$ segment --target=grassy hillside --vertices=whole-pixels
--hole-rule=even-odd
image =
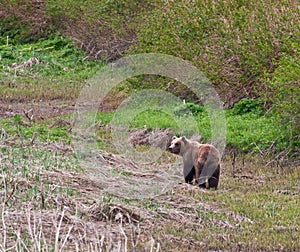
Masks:
[[[299,24],[300,11],[297,1],[282,1],[274,3],[263,1],[251,1],[253,2],[229,0],[230,1],[199,1],[187,2],[177,1],[165,2],[153,9],[151,13],[137,31],[137,41],[131,48],[131,53],[142,52],[153,52],[170,54],[190,61],[209,78],[221,97],[226,107],[232,107],[235,103],[243,98],[261,98],[265,104],[265,111],[271,110],[280,115],[277,120],[281,123],[290,125],[291,138],[298,142],[299,136],[300,88],[299,33],[300,29]],[[183,95],[187,99],[194,99],[189,92],[176,88],[178,83],[167,80],[163,87]],[[149,79],[149,83],[164,83],[158,79]]]
[[[139,27],[137,43],[132,48],[132,52],[154,52],[170,54],[190,61],[208,76],[220,93],[224,100],[229,106],[241,98],[260,95],[260,93],[268,91],[268,87],[264,82],[266,76],[276,78],[277,70],[282,67],[282,63],[299,65],[299,46],[297,42],[299,35],[299,9],[296,1],[282,1],[274,3],[263,1],[241,1],[229,0],[227,1],[201,1],[185,2],[177,1],[165,2],[153,10],[144,23]],[[296,88],[294,85],[289,88]]]
[[[296,1],[282,1],[274,3],[263,1],[148,1],[19,1],[5,0],[0,3],[0,212],[0,251],[196,251],[217,250],[240,251],[300,251],[299,220],[300,169],[299,162],[300,131],[299,126],[299,9]],[[182,183],[180,159],[165,151],[153,164],[141,164],[121,154],[112,137],[114,115],[119,113],[119,104],[144,89],[155,89],[174,94],[182,100],[174,110],[177,118],[193,117],[204,142],[211,142],[211,129],[209,113],[192,92],[175,80],[158,76],[139,76],[128,79],[113,89],[102,103],[91,127],[95,132],[96,151],[91,163],[84,163],[87,154],[75,152],[74,139],[75,105],[81,90],[90,79],[109,62],[125,55],[152,52],[168,54],[188,60],[206,75],[219,93],[224,104],[227,128],[227,148],[223,157],[219,190],[204,190]],[[129,122],[128,134],[139,130],[172,129],[175,134],[188,133],[190,128],[179,128],[173,116],[160,109],[151,109],[151,104]],[[123,187],[130,182],[136,183],[144,194],[143,198],[128,193],[128,188]],[[142,145],[134,148],[145,156],[150,147]],[[176,177],[170,175],[177,168],[180,175]],[[94,143],[87,138],[83,144]],[[170,183],[162,184],[168,178]],[[156,191],[163,188],[164,192]]]

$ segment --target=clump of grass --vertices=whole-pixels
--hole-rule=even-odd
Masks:
[[[173,118],[169,115],[161,111],[148,109],[135,116],[132,122],[131,123],[130,128],[141,128],[145,126],[149,129],[152,130],[158,128],[166,129],[167,128],[174,128],[174,125],[176,125],[176,123]]]
[[[11,44],[8,39],[8,44],[2,45],[0,46],[1,54],[1,73],[5,75],[9,73],[15,76],[36,76],[34,75],[43,76],[52,75],[70,77],[88,77],[95,73],[96,62],[85,59],[84,53],[75,47],[73,42],[62,36],[57,35],[46,39],[40,39],[34,43],[18,44]]]
[[[15,114],[12,119],[4,119],[0,120],[0,128],[6,133],[1,137],[6,141],[14,143],[15,140],[19,139],[20,141],[16,141],[15,143],[24,144],[33,144],[36,142],[53,142],[70,143],[70,137],[69,130],[68,126],[53,126],[46,123],[37,123],[33,121],[29,121],[27,120],[19,114]]]

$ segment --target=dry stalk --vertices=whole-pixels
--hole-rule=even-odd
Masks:
[[[60,250],[61,251],[63,251],[64,246],[65,246],[67,241],[74,226],[72,226],[74,225],[70,226],[65,238]]]
[[[102,249],[104,245],[105,236],[103,235],[102,234],[100,241],[100,250],[98,251],[102,252]]]
[[[135,225],[131,223],[131,227],[132,241],[131,239],[132,243],[132,248],[134,252],[136,251],[137,243],[138,245],[138,241],[140,234],[140,230],[139,225],[138,223],[136,227]]]
[[[21,232],[19,228],[18,231],[19,232],[14,231],[17,237],[17,241],[16,246],[20,248],[21,248],[26,251],[30,251],[28,247],[26,245],[21,237]]]
[[[1,247],[1,251],[5,251],[6,247],[6,237],[7,233],[5,219],[5,204],[2,204],[2,208],[1,212],[2,210],[1,216],[3,228],[3,243],[4,244],[0,245]]]
[[[35,241],[35,238],[32,231],[31,224],[31,220],[30,216],[31,218],[30,209],[31,208],[27,209],[27,215],[26,213],[27,218],[28,228],[28,232],[32,240]],[[35,226],[35,221],[32,223],[34,223],[33,225]],[[36,245],[35,243],[34,241],[34,245]]]
[[[150,251],[151,252],[153,252],[154,246],[155,245],[155,241],[153,237],[151,237],[150,244],[151,244]]]
[[[32,114],[31,116],[29,115],[32,111],[34,109],[29,109],[28,111],[24,110],[23,111],[23,112],[25,116],[29,121],[30,123],[33,122],[34,122],[34,115]]]
[[[125,241],[124,242],[124,252],[127,252],[128,240],[128,238],[122,224],[123,221],[121,220],[124,218],[121,217],[120,229],[121,233],[124,237]]]
[[[160,243],[158,241],[157,246],[156,252],[159,252],[160,248]]]
[[[4,193],[4,199],[2,204],[1,215],[2,222],[3,228],[3,243],[1,247],[1,248],[4,252],[6,248],[6,242],[7,230],[5,220],[5,207],[7,199],[7,190],[6,177],[4,173],[2,172],[3,183]]]
[[[61,215],[60,222],[59,220],[58,226],[56,225],[55,243],[54,244],[55,249],[54,252],[58,252],[59,250],[59,237],[61,228],[62,222],[65,212],[65,207],[64,207],[62,212]]]

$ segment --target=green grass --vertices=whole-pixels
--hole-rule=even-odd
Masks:
[[[157,2],[158,7],[153,9],[149,16],[145,16],[145,22],[138,28],[138,42],[132,46],[132,52],[153,52],[170,54],[190,61],[198,68],[214,83],[216,87],[228,94],[228,86],[234,87],[244,85],[254,87],[260,91],[263,86],[260,82],[260,77],[264,78],[266,73],[273,75],[273,71],[276,67],[282,56],[290,55],[297,58],[298,52],[296,37],[288,35],[288,30],[291,34],[298,35],[299,24],[294,21],[299,20],[299,11],[295,11],[296,4],[288,1],[282,1],[272,5],[267,2],[259,0],[252,2],[230,0],[221,2],[217,1],[171,2]]]
[[[24,118],[22,118],[20,114],[16,114],[12,119],[0,119],[0,128],[4,130],[7,134],[6,138],[18,138],[25,142],[35,141],[40,142],[55,142],[70,143],[70,134],[67,126],[52,126],[51,121],[37,122],[38,123],[33,122],[29,122]]]
[[[1,73],[10,73],[15,75],[26,76],[26,77],[34,75],[45,76],[49,76],[79,77],[86,78],[95,73],[97,63],[94,61],[87,60],[83,52],[75,47],[72,41],[58,35],[45,39],[39,39],[37,42],[25,44],[9,44],[0,46],[1,60],[1,66],[0,64]],[[34,62],[26,64],[23,64],[32,58],[37,58],[38,62]],[[99,64],[100,66],[104,65]]]
[[[230,179],[234,188],[239,188],[240,191],[235,190],[226,192],[216,193],[208,193],[200,196],[199,200],[204,200],[210,202],[217,202],[222,204],[222,208],[227,209],[237,214],[250,219],[254,223],[247,223],[243,225],[240,232],[230,235],[230,239],[232,243],[243,243],[250,247],[255,240],[255,248],[275,249],[274,246],[278,246],[288,247],[294,249],[298,248],[299,236],[297,232],[297,226],[299,226],[298,214],[300,209],[298,203],[297,196],[297,186],[299,178],[299,172],[296,171],[292,176],[287,176],[283,175],[278,181],[272,181],[252,189],[241,182],[236,183],[233,179]],[[291,191],[295,190],[296,194],[289,196],[279,192],[284,191],[284,189],[295,187]],[[291,179],[290,183],[287,179]]]
[[[100,62],[93,61],[87,59],[83,52],[75,48],[74,44],[69,40],[59,35],[44,39],[40,39],[33,43],[29,44],[8,43],[8,45],[0,45],[0,69],[1,81],[0,92],[3,98],[7,100],[34,100],[73,99],[77,97],[86,79],[92,76],[104,65]]]
[[[153,110],[148,109],[148,110],[142,112],[134,117],[133,121],[129,124],[130,128],[142,128],[145,124],[148,129],[152,130],[158,128],[174,128],[178,130],[178,127],[176,127],[176,121],[169,115],[161,111]]]
[[[244,166],[243,173],[252,171],[253,174],[262,173],[263,177],[264,183],[260,183],[255,178],[238,180],[228,176],[228,167],[225,166],[227,175],[224,175],[221,186],[218,191],[209,191],[196,193],[192,195],[188,192],[185,196],[199,202],[198,215],[199,217],[198,224],[202,226],[200,229],[190,230],[184,227],[178,229],[176,225],[170,224],[162,230],[165,232],[176,236],[187,237],[191,237],[196,241],[207,243],[207,249],[211,249],[226,248],[230,250],[235,249],[242,249],[265,250],[269,251],[279,249],[283,247],[293,250],[299,249],[299,241],[300,237],[297,227],[300,225],[298,216],[300,209],[298,200],[299,172],[296,168],[289,174],[283,174],[275,176],[270,169],[268,172],[262,171],[259,165],[248,165]],[[201,207],[202,202],[212,207],[210,210]],[[218,239],[215,237],[223,237],[223,239]]]
[[[226,110],[226,116],[227,132],[226,139],[228,147],[235,148],[240,151],[247,153],[247,152],[271,154],[277,153],[291,147],[294,142],[292,138],[289,125],[285,125],[281,122],[281,118],[274,114],[263,115],[261,110],[256,108],[252,111],[237,113],[237,110],[235,106],[232,110]],[[129,121],[125,119],[118,119],[130,128],[140,129],[145,126],[151,130],[157,128],[165,129],[170,128],[178,135],[184,135],[191,136],[196,130],[187,125],[185,129],[179,126],[177,121],[179,117],[183,122],[185,119],[185,113],[193,114],[193,118],[197,123],[198,130],[202,136],[202,141],[207,142],[211,140],[211,129],[209,116],[201,105],[198,111],[194,109],[183,110],[180,108],[177,115],[169,115],[162,111],[147,109],[136,115]],[[97,116],[104,125],[109,124],[111,121],[113,124],[114,113],[108,113],[102,112]]]

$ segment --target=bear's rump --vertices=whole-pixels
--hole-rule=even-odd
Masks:
[[[220,171],[219,156],[216,150],[212,147],[208,145],[206,146],[202,146],[199,150],[197,162],[195,168],[198,169],[199,178],[196,178],[198,181],[200,187],[217,187],[219,179]],[[208,185],[205,184],[208,182]]]

